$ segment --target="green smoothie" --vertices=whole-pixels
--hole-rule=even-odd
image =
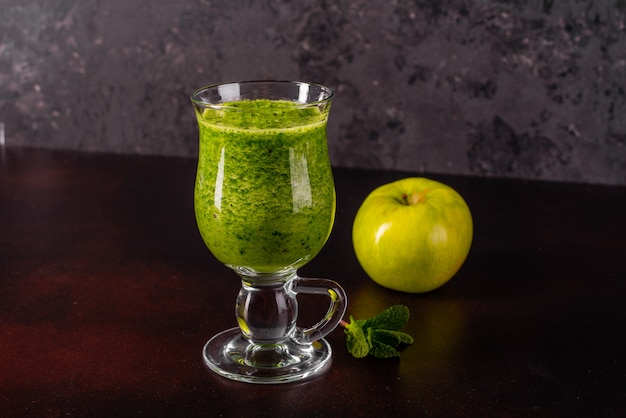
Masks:
[[[204,241],[218,260],[232,267],[243,267],[259,273],[271,273],[300,267],[317,254],[328,239],[335,216],[335,193],[326,140],[326,126],[327,112],[322,112],[316,107],[303,107],[295,102],[272,100],[245,100],[222,104],[220,108],[210,108],[197,113],[200,133],[199,155],[194,200],[197,223]]]

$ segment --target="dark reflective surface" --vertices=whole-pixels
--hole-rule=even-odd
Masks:
[[[498,180],[429,175],[456,188],[464,196],[475,217],[475,241],[467,261],[453,281],[428,295],[408,295],[381,288],[365,277],[352,251],[350,237],[352,220],[361,201],[373,187],[410,174],[335,169],[339,211],[332,236],[321,254],[301,271],[303,275],[334,278],[344,286],[349,296],[348,313],[358,318],[370,316],[392,304],[403,303],[412,309],[407,329],[417,342],[403,351],[401,360],[352,359],[344,348],[343,331],[335,330],[328,339],[334,348],[333,365],[322,377],[304,384],[257,386],[227,381],[210,373],[202,366],[201,349],[208,337],[235,324],[232,307],[240,285],[232,272],[213,259],[200,238],[195,225],[192,196],[196,162],[192,159],[104,155],[8,148],[0,156],[0,416],[214,415],[231,416],[619,416],[626,412],[626,344],[621,336],[626,323],[626,262],[623,257],[626,250],[626,188]],[[302,301],[302,323],[320,316],[312,309],[318,301]]]

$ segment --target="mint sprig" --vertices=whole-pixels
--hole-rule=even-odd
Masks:
[[[409,334],[399,331],[406,323],[409,317],[409,308],[403,305],[394,305],[372,318],[364,320],[355,320],[351,315],[349,323],[342,321],[341,324],[345,327],[346,341],[346,346],[351,355],[356,358],[362,358],[369,355],[378,358],[388,358],[399,357],[399,353],[397,349],[401,344],[411,344],[415,341]]]

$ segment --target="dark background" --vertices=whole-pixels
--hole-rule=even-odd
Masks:
[[[133,0],[0,0],[0,142],[16,145],[128,153],[196,156],[197,128],[188,96],[198,87],[212,83],[253,79],[296,79],[324,83],[336,91],[336,98],[329,125],[330,151],[335,167],[353,167],[626,185],[626,1],[490,0],[481,1],[455,0],[354,0],[336,1],[240,0]]]

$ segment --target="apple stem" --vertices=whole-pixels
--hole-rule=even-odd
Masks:
[[[420,203],[423,199],[423,193],[420,193],[414,190],[410,196],[405,193],[404,193],[402,197],[405,204],[410,205],[414,205]]]

